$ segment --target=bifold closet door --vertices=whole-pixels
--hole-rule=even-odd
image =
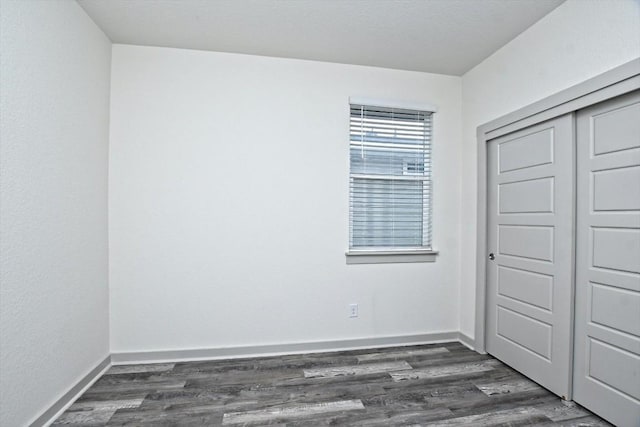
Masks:
[[[488,352],[560,396],[570,398],[570,381],[573,267],[574,167],[574,121],[572,113],[489,141],[487,157],[487,213],[488,217],[487,306],[486,342]]]
[[[618,426],[640,426],[640,90],[590,107],[577,113],[577,215],[574,400]]]

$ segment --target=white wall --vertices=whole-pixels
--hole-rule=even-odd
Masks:
[[[463,76],[463,128],[461,212],[461,290],[460,323],[461,331],[470,336],[474,336],[476,245],[476,195],[477,151],[476,128],[482,124],[597,75],[640,56],[640,2],[636,0],[569,0]]]
[[[110,230],[111,344],[112,352],[207,348],[386,336],[458,330],[459,215],[461,94],[459,77],[336,64],[188,50],[114,45],[112,69],[109,226]],[[348,246],[348,97],[352,95],[430,102],[438,105],[434,135],[435,181],[434,241],[441,254],[434,264],[346,265],[344,253]],[[360,318],[348,319],[348,303],[360,304]]]
[[[0,340],[0,426],[25,426],[49,407],[108,355],[107,177],[109,104],[110,42],[74,1],[17,1],[3,0],[0,6],[1,55],[0,72],[0,218]]]

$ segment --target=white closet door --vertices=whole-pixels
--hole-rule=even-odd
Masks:
[[[573,241],[574,123],[570,114],[488,141],[488,251],[491,255],[487,263],[487,348],[488,352],[560,396],[570,398],[571,327],[572,321]]]
[[[618,426],[640,426],[640,92],[637,91],[577,112],[577,183],[578,187],[577,216],[575,356],[574,377],[574,400]]]

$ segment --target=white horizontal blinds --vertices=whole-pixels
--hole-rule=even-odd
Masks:
[[[350,123],[350,248],[431,247],[431,132],[432,112],[351,104]]]

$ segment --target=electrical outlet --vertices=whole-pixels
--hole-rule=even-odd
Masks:
[[[349,317],[354,318],[358,317],[358,305],[357,303],[355,304],[350,304],[349,307]]]

